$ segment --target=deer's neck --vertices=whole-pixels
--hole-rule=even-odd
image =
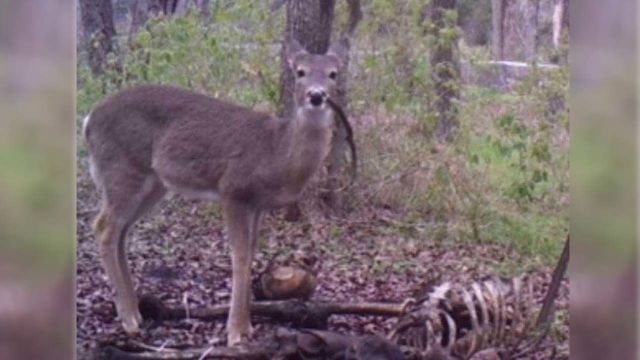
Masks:
[[[321,166],[330,148],[332,132],[330,124],[331,122],[331,114],[328,110],[322,111],[308,111],[301,108],[295,112],[290,122],[292,139],[288,151],[288,164],[286,172],[291,185],[297,191],[301,191],[304,186]]]

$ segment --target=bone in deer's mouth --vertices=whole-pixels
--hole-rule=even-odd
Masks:
[[[345,128],[346,132],[346,139],[350,148],[351,154],[351,182],[354,183],[357,173],[357,156],[356,147],[353,138],[353,130],[344,111],[332,98],[328,97],[326,101],[337,115],[341,122]],[[338,126],[340,124],[335,124]]]

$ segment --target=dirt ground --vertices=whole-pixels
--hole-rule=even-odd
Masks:
[[[352,213],[342,218],[330,218],[313,209],[303,208],[305,215],[299,223],[283,222],[281,212],[270,214],[262,221],[259,250],[254,265],[254,274],[276,254],[287,254],[297,251],[316,262],[313,267],[318,273],[318,287],[312,299],[330,301],[350,301],[359,300],[397,302],[420,295],[427,286],[449,281],[467,281],[493,275],[505,259],[518,262],[519,255],[505,246],[486,244],[437,243],[420,237],[419,231],[402,232],[392,226],[398,215],[387,209],[368,209]],[[154,212],[137,223],[129,236],[128,257],[139,294],[154,294],[168,305],[198,307],[226,303],[230,298],[230,259],[223,222],[216,204],[171,197],[164,200]],[[123,345],[129,340],[116,320],[112,289],[108,285],[98,255],[98,249],[90,230],[90,224],[98,209],[99,199],[86,169],[85,160],[78,159],[77,187],[77,350],[79,359],[88,358],[92,349],[105,344]],[[142,332],[134,340],[153,346],[189,346],[224,345],[226,337],[223,322],[209,323],[192,319],[158,324],[145,323]],[[385,333],[397,320],[393,318],[334,316],[330,318],[329,330],[354,334]],[[568,358],[568,283],[564,282],[560,292],[554,328],[545,342],[555,347],[560,358]],[[552,268],[541,268],[529,274],[541,298],[550,278]],[[254,323],[254,335],[259,337],[273,330],[276,324]],[[548,349],[537,354],[536,358],[548,358]]]

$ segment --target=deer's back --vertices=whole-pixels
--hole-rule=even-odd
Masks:
[[[278,127],[268,115],[251,111],[250,109],[186,90],[163,86],[142,86],[125,90],[107,99],[93,110],[86,125],[85,134],[92,158],[101,167],[107,166],[108,159],[126,157],[126,161],[142,171],[158,173],[162,179],[181,187],[208,189],[214,188],[229,169],[230,164],[237,164],[240,158],[244,159],[242,163],[245,170],[250,171],[260,164],[250,163],[255,157],[250,153],[261,154],[272,152]],[[233,168],[236,173],[243,168]]]

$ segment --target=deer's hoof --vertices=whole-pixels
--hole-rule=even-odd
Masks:
[[[251,337],[252,330],[250,324],[245,331],[239,330],[239,327],[228,327],[227,344],[229,346],[235,346],[249,341]]]
[[[142,323],[142,319],[139,313],[136,313],[135,315],[127,317],[122,320],[122,325],[126,333],[131,336],[136,335],[140,332],[140,324]]]

